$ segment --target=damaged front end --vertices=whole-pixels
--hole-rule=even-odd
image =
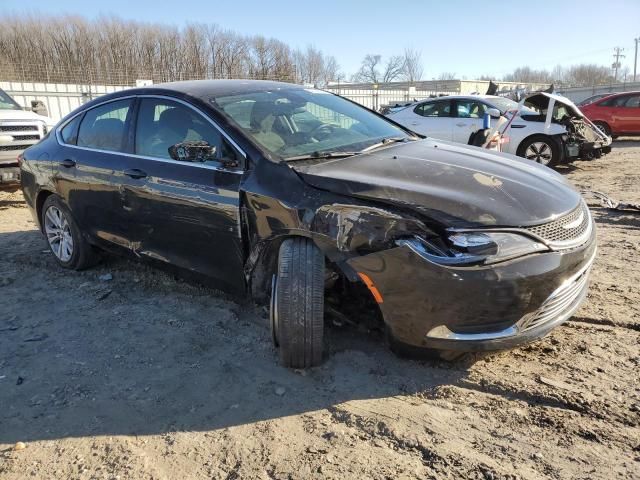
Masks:
[[[554,123],[565,127],[566,133],[556,136],[562,147],[562,161],[567,162],[577,159],[589,160],[598,158],[610,152],[612,139],[591,122],[579,109],[575,104],[565,97],[545,92],[537,92],[524,97],[520,103],[520,110],[524,106],[538,110],[539,115],[522,114],[521,118],[528,121],[537,121],[545,123],[545,131],[550,132]]]

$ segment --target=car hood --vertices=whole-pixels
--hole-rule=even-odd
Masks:
[[[580,202],[580,195],[558,174],[550,169],[512,155],[492,153],[483,149],[427,139],[382,148],[376,151],[347,158],[308,165],[290,164],[309,185],[332,192],[401,207],[427,217],[447,227],[495,226],[512,227],[533,225],[550,221],[574,209]]]
[[[51,118],[37,114],[34,112],[26,110],[6,109],[0,109],[0,120],[9,121],[14,121],[33,120],[42,121],[48,125],[52,125],[55,123]]]

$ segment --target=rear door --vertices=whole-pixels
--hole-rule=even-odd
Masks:
[[[410,107],[406,109],[411,116],[409,122],[405,125],[418,133],[434,138],[444,140],[452,140],[454,119],[452,105],[452,101],[448,99],[446,100],[437,100],[420,103],[414,107]]]
[[[487,106],[483,103],[474,99],[456,99],[454,108],[455,120],[452,129],[452,137],[453,141],[461,143],[468,144],[471,134],[483,127],[483,119]]]
[[[223,290],[240,291],[244,290],[243,257],[240,226],[239,189],[243,174],[244,154],[208,117],[187,103],[165,97],[150,96],[139,98],[133,139],[134,155],[128,160],[127,169],[130,175],[123,188],[123,209],[135,222],[136,254],[205,274],[215,280]],[[193,162],[173,160],[169,152],[170,146],[189,141],[204,141],[216,148],[215,159]]]
[[[133,98],[126,98],[111,101],[95,107],[69,121],[60,131],[58,138],[63,147],[58,151],[55,165],[54,180],[58,191],[65,199],[82,230],[95,238],[121,245],[128,249],[129,239],[129,230],[121,209],[120,186],[128,155],[127,137],[133,109]]]

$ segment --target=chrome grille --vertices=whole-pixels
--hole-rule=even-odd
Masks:
[[[586,293],[588,286],[588,282],[589,270],[586,270],[574,279],[554,292],[542,305],[538,310],[522,319],[519,323],[520,332],[530,330],[555,319],[561,316],[565,316],[572,313],[573,309],[578,306],[580,302]]]
[[[551,222],[526,228],[526,230],[552,245],[563,246],[568,247],[573,246],[577,243],[582,243],[590,233],[592,225],[591,218],[588,208],[582,200],[580,205],[570,213]]]
[[[15,152],[24,150],[39,141],[44,132],[39,122],[35,123],[34,121],[24,122],[13,120],[0,122],[0,152]],[[3,153],[4,158],[8,153]]]
[[[38,131],[38,126],[36,125],[0,125],[0,132],[5,132],[24,131],[28,131],[32,132],[34,131]]]

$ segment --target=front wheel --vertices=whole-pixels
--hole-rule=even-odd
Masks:
[[[522,142],[519,146],[517,151],[517,155],[536,162],[546,166],[551,166],[560,162],[560,147],[553,139],[545,135],[533,135]]]
[[[41,215],[41,224],[49,246],[58,264],[65,268],[79,270],[89,267],[96,262],[97,256],[92,247],[86,240],[72,216],[69,210],[60,197],[51,194],[44,202]]]
[[[324,316],[324,254],[307,238],[292,238],[284,241],[280,247],[277,273],[274,277],[272,285],[270,316],[273,341],[279,349],[281,364],[291,368],[306,368],[319,365],[322,361]]]
[[[594,124],[599,129],[607,136],[611,137],[611,129],[607,123],[600,121],[595,121]]]

